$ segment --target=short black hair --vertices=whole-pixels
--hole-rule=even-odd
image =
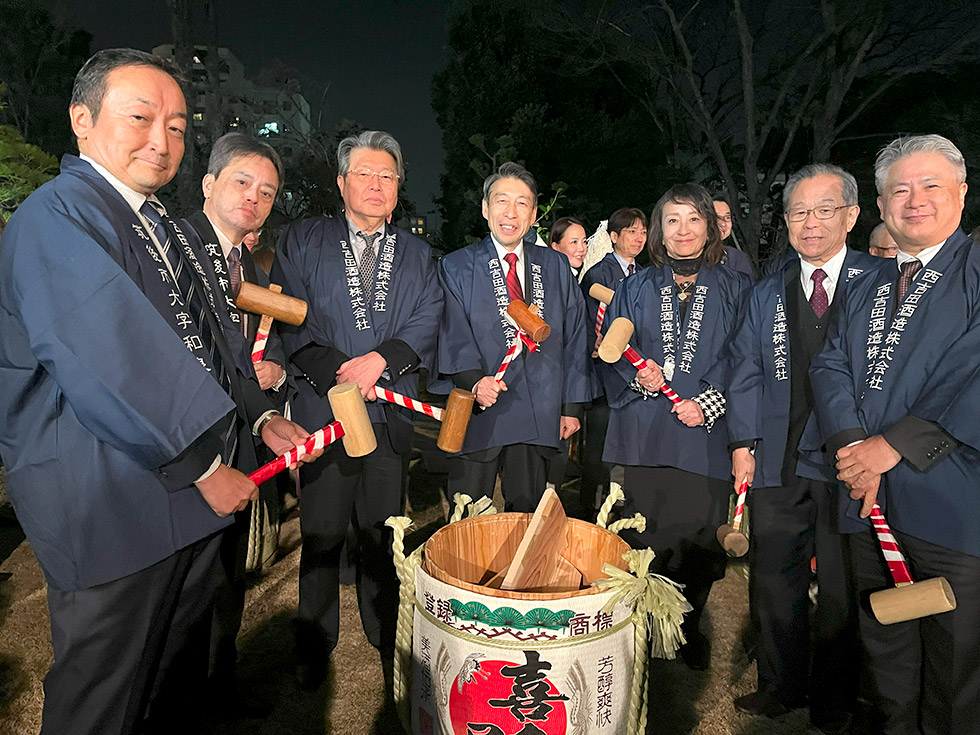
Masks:
[[[648,226],[647,218],[643,211],[637,208],[620,208],[613,212],[610,216],[607,222],[607,232],[619,234],[621,230],[632,226],[636,221],[640,221],[645,230]]]
[[[483,187],[483,200],[489,202],[490,194],[494,185],[503,178],[513,178],[521,181],[531,190],[533,201],[533,205],[537,207],[538,192],[536,182],[532,174],[523,166],[514,162],[505,162],[493,173],[485,179]]]
[[[280,155],[271,145],[254,137],[238,132],[230,132],[220,137],[213,145],[208,162],[208,173],[217,178],[220,174],[231,162],[235,158],[243,156],[261,156],[272,162],[277,172],[279,182],[277,188],[283,187],[284,177],[284,168]]]
[[[128,66],[149,66],[159,69],[173,78],[183,92],[185,78],[178,65],[168,60],[143,51],[127,48],[101,50],[88,59],[76,75],[73,86],[70,105],[85,105],[91,113],[93,121],[97,120],[107,88],[106,80],[109,74],[116,69]]]

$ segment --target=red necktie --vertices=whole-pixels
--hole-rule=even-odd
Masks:
[[[508,291],[511,301],[524,301],[523,292],[517,271],[517,255],[512,252],[505,254],[504,259],[507,263],[509,268],[506,276]]]
[[[814,286],[809,302],[817,318],[821,318],[825,313],[829,306],[829,297],[823,285],[823,281],[827,277],[825,272],[821,268],[817,268],[811,275]]]
[[[628,276],[634,275],[635,271],[635,264],[634,262],[630,262],[628,266]]]

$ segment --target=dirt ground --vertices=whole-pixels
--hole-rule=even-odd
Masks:
[[[294,685],[290,621],[298,601],[299,521],[294,509],[282,524],[279,553],[276,562],[251,580],[239,643],[241,684],[250,697],[272,708],[268,717],[261,720],[236,720],[212,723],[209,731],[219,735],[247,732],[251,735],[362,734],[391,731],[374,723],[382,704],[382,675],[378,653],[368,644],[360,628],[353,587],[342,588],[342,637],[332,659],[331,680],[315,694],[301,691]],[[755,667],[745,660],[740,643],[747,620],[747,587],[744,569],[732,564],[725,579],[714,586],[703,625],[713,640],[713,661],[708,672],[692,672],[680,662],[653,661],[648,733],[667,735],[690,733],[698,735],[793,735],[810,732],[804,711],[796,711],[776,721],[736,713],[731,699],[755,689]],[[38,733],[40,726],[43,677],[52,660],[44,580],[31,550],[2,497],[2,477],[0,473],[0,733]],[[423,431],[411,468],[406,514],[417,524],[407,539],[409,549],[421,543],[444,523],[448,505],[444,499],[445,464]],[[577,500],[577,480],[572,480],[561,491],[568,508]]]

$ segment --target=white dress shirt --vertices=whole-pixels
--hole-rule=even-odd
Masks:
[[[821,266],[812,265],[802,258],[800,259],[801,265],[801,271],[800,278],[805,297],[810,300],[814,289],[814,284],[812,280],[812,274],[817,268],[821,268],[826,275],[823,286],[828,296],[828,303],[832,303],[847,252],[847,248],[845,244],[838,253]]]
[[[517,255],[517,259],[516,268],[518,277],[525,299],[527,298],[527,291],[524,280],[525,276],[524,244],[523,240],[510,252],[500,244],[491,233],[492,241],[506,277],[510,267],[503,257],[508,253],[512,252]]]
[[[900,270],[903,263],[915,259],[921,263],[924,269],[928,264],[938,253],[947,240],[945,240],[937,245],[922,249],[917,255],[908,254],[899,248],[896,257],[896,262],[897,266]]]

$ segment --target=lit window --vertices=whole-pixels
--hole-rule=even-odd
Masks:
[[[194,113],[193,115],[193,119],[195,122],[199,122],[203,121],[203,114],[201,113]]]
[[[258,135],[264,137],[279,135],[279,124],[275,120],[264,124],[260,126],[257,132]]]

